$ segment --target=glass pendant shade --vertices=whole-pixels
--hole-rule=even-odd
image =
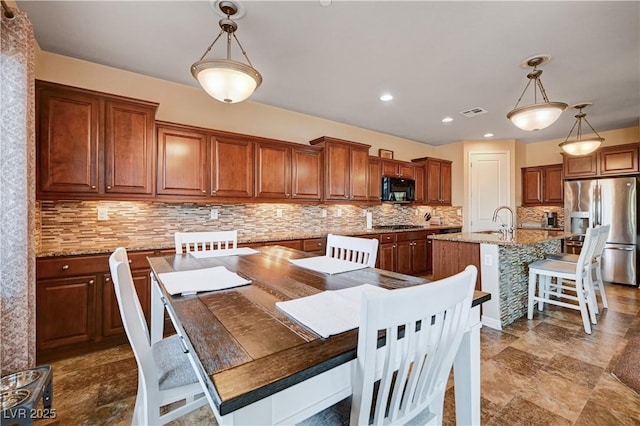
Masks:
[[[220,60],[209,60],[196,62],[192,67],[192,74],[197,79],[204,90],[212,97],[222,102],[229,103],[233,103],[242,102],[252,95],[255,90],[262,82],[262,76],[252,67],[242,63],[230,60],[218,59]]]
[[[583,109],[591,105],[591,103],[580,103],[582,104],[577,104],[572,107],[576,109],[580,112],[575,116],[576,120],[564,142],[560,143],[559,146],[568,154],[576,156],[581,156],[589,154],[598,149],[604,140],[591,125],[586,118],[586,114],[582,112]],[[582,124],[583,120],[595,135],[595,137],[582,138]],[[569,138],[574,129],[577,129],[576,138],[570,140]]]
[[[566,104],[558,102],[545,103],[526,106],[515,109],[506,116],[514,125],[523,130],[528,131],[532,131],[544,129],[552,124],[559,118],[561,114],[566,108]]]
[[[577,156],[581,156],[589,154],[598,149],[604,140],[603,138],[590,138],[592,139],[577,140],[565,141],[559,145],[564,151],[571,155]]]

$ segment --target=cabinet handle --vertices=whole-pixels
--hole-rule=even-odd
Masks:
[[[108,277],[106,277],[105,280],[106,282],[110,282],[110,278]]]
[[[91,285],[95,284],[94,283],[94,280],[89,280],[88,284]]]
[[[322,246],[322,243],[318,243],[318,246]]]
[[[288,193],[287,193],[284,195],[288,197],[291,195]]]
[[[128,263],[131,264],[132,263],[132,259],[128,259]]]
[[[206,193],[206,190],[202,190],[202,193]]]
[[[61,269],[63,270],[67,270],[69,269],[69,265],[68,264],[64,264],[66,265],[63,265]]]
[[[212,194],[216,194],[217,191],[216,190],[212,190],[211,193]]]
[[[95,185],[91,185],[91,189],[96,189],[96,186]]]
[[[107,190],[111,190],[112,188],[109,184],[106,188]]]
[[[350,197],[347,195],[346,194],[344,198],[347,199]]]

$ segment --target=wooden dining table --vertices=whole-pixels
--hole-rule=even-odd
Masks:
[[[279,246],[257,247],[259,253],[247,255],[200,258],[187,254],[148,257],[152,272],[151,343],[162,339],[166,309],[178,334],[182,336],[184,345],[219,424],[232,425],[294,424],[351,395],[351,370],[356,358],[358,328],[323,339],[276,308],[276,302],[291,300],[330,290],[337,290],[357,286],[365,283],[393,290],[428,283],[425,279],[374,268],[368,268],[331,275],[293,265],[289,260],[314,256],[306,252]],[[456,419],[458,424],[480,424],[480,305],[489,299],[491,294],[475,291],[470,321],[454,363]],[[251,281],[250,285],[190,295],[169,295],[162,281],[162,273],[202,269],[221,266]]]

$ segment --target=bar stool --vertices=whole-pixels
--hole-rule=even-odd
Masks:
[[[608,304],[605,289],[605,285],[602,276],[602,258],[605,246],[609,235],[611,225],[602,225],[598,227],[599,229],[599,234],[594,253],[593,260],[591,264],[591,273],[590,277],[592,281],[594,299],[596,298],[596,293],[599,293],[604,309],[608,308]],[[558,253],[556,254],[547,254],[545,257],[550,260],[555,260],[573,263],[578,261],[579,255],[566,253]],[[599,313],[599,308],[597,304],[597,300],[594,300],[594,306],[596,314]]]
[[[542,311],[545,303],[551,304],[580,311],[586,334],[591,334],[591,324],[596,324],[593,290],[591,275],[591,265],[600,230],[596,228],[589,228],[586,233],[583,247],[576,263],[545,259],[536,261],[529,264],[528,311],[527,319],[533,319],[533,304],[538,301],[538,309]],[[570,289],[575,291],[575,296],[566,292],[565,280],[573,281],[576,286]],[[560,299],[566,299],[578,303],[568,303]],[[551,284],[551,278],[555,278],[557,283]],[[538,286],[538,296],[536,296],[536,286]]]

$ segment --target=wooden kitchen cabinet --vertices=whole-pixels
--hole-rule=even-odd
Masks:
[[[551,205],[563,205],[563,186],[564,182],[563,175],[563,164],[552,165],[522,168],[522,206],[528,206]]]
[[[424,203],[430,205],[451,205],[452,199],[452,163],[451,161],[428,157],[412,159],[412,162],[417,163],[423,166],[425,175],[424,180],[425,180]]]
[[[322,152],[318,148],[301,146],[297,147],[292,144],[271,142],[257,142],[255,158],[256,190],[256,198],[292,200],[291,199],[320,201],[322,197]]]
[[[564,179],[591,178],[605,176],[610,176],[634,174],[640,173],[639,154],[639,143],[616,145],[601,148],[590,154],[583,156],[573,156],[563,153]]]
[[[397,233],[396,237],[397,245],[397,255],[396,268],[395,272],[406,274],[418,274],[427,271],[427,231],[411,231],[405,232]]]
[[[96,291],[98,279],[98,275],[82,275],[77,277],[38,280],[36,290],[36,351],[45,351],[65,346],[83,344],[94,340],[96,333],[97,295]]]
[[[413,164],[399,161],[389,160],[382,160],[382,175],[385,176],[402,178],[409,179],[414,179],[414,168]]]
[[[97,255],[55,256],[36,259],[36,358],[39,363],[81,354],[122,344],[127,341],[122,324],[108,263],[110,254],[98,254]],[[146,256],[161,255],[161,250],[129,251],[129,260],[135,287],[147,320],[149,322],[150,304],[150,270]]]
[[[327,137],[323,137],[310,141],[311,145],[324,147],[324,199],[330,201],[367,201],[369,186],[369,158],[368,151],[370,146],[353,142]]]
[[[254,142],[243,138],[239,138],[215,135],[211,140],[211,156],[212,171],[211,180],[211,195],[217,197],[249,198],[253,197],[254,191],[254,163],[253,158]]]
[[[634,144],[601,148],[598,152],[599,164],[599,172],[601,176],[636,174],[640,172],[639,165],[639,148],[638,143]]]
[[[381,242],[379,246],[378,252],[378,256],[376,264],[377,268],[390,271],[396,271],[397,267],[396,260],[397,262],[397,246],[395,240],[395,236],[392,236],[393,242]]]
[[[162,195],[178,195],[192,197],[207,197],[209,193],[209,187],[210,165],[208,159],[209,137],[206,133],[196,131],[196,129],[185,126],[164,124],[157,125],[157,194]]]
[[[377,157],[369,157],[369,161],[368,166],[369,170],[368,201],[381,201],[382,194],[381,187],[382,178],[381,167],[381,160]]]
[[[429,235],[439,234],[439,231],[435,230],[430,230],[426,231],[427,235],[426,245],[426,266],[425,273],[430,275],[433,271],[433,240],[428,238]]]
[[[319,255],[325,255],[326,251],[327,237],[319,238],[307,239],[303,240],[303,251]]]
[[[424,167],[420,166],[415,166],[414,169],[415,191],[415,198],[414,202],[420,204],[424,203],[425,199],[425,171]]]
[[[154,193],[154,123],[157,104],[36,80],[36,119],[37,199],[120,199],[133,197],[150,198]]]

